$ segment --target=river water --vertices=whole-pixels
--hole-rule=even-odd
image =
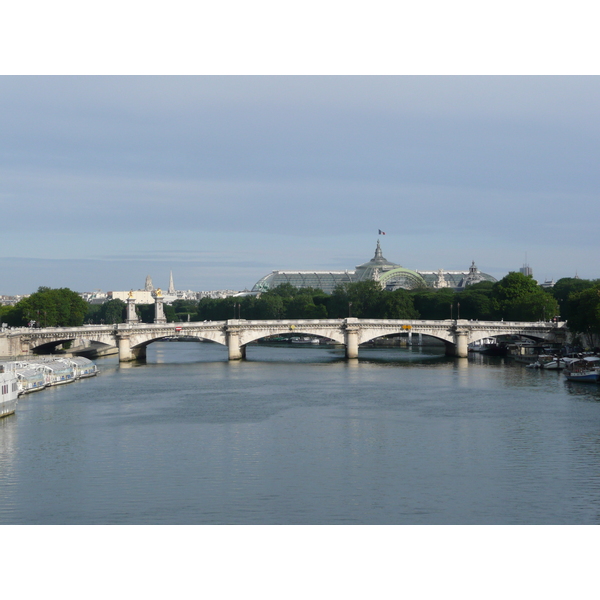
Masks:
[[[214,344],[157,342],[149,346],[146,363],[118,365],[116,357],[98,360],[100,376],[21,397],[15,416],[0,419],[0,524],[595,524],[600,522],[600,385],[569,383],[557,372],[532,371],[508,359],[476,356],[468,359],[445,358],[436,347],[362,349],[358,360],[345,361],[341,348],[249,346],[247,360],[229,364],[225,348]]]

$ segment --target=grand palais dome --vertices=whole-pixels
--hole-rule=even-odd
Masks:
[[[339,284],[372,280],[377,281],[386,289],[392,291],[397,289],[438,288],[446,287],[458,290],[463,289],[469,285],[483,281],[497,281],[491,276],[480,272],[473,262],[470,268],[465,271],[414,271],[389,261],[383,256],[379,240],[378,240],[374,256],[371,260],[356,267],[354,271],[275,271],[261,278],[252,288],[252,292],[258,293],[267,291],[287,282],[297,288],[317,288],[331,294]]]

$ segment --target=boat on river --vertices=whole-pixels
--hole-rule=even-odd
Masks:
[[[68,359],[69,364],[73,365],[75,372],[75,378],[78,379],[92,377],[98,374],[98,370],[96,364],[92,361],[84,357],[74,357]]]
[[[36,359],[36,365],[39,364],[40,369],[44,372],[47,386],[59,385],[73,382],[76,378],[76,373],[75,368],[68,360],[60,359],[54,359],[42,360],[38,359],[39,363]]]
[[[580,359],[573,357],[552,357],[552,359],[546,362],[541,363],[542,368],[548,370],[561,370],[567,367],[573,363],[578,361]]]
[[[291,343],[296,344],[307,344],[318,345],[319,343],[319,339],[317,338],[312,337],[308,336],[303,336],[299,337],[292,337],[291,339]]]
[[[17,375],[19,387],[19,394],[25,394],[44,389],[47,385],[46,376],[42,370],[33,365],[25,368],[19,368],[14,372]]]
[[[570,381],[591,382],[591,383],[600,382],[600,357],[594,356],[588,356],[572,363],[564,372],[565,377]]]
[[[14,413],[15,412],[18,400],[18,380],[16,374],[12,372],[2,372],[0,375],[0,417],[4,417]]]

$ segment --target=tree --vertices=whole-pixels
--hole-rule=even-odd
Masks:
[[[591,287],[582,291],[570,294],[567,304],[568,312],[570,316],[568,323],[569,329],[575,332],[583,334],[586,338],[586,344],[597,347],[600,346],[600,282]]]
[[[305,293],[303,294],[299,294],[288,301],[285,311],[286,318],[291,319],[323,319],[327,318],[327,310],[323,304],[315,304],[313,296],[309,293]]]
[[[538,285],[536,281],[530,276],[526,276],[521,273],[511,272],[495,284],[492,290],[492,297],[497,318],[516,321],[531,321],[551,319],[557,315],[559,310],[558,304],[553,296]]]
[[[172,306],[175,313],[178,321],[187,321],[189,314],[191,319],[196,316],[198,308],[198,301],[192,300],[178,299],[173,302]]]
[[[398,289],[390,292],[383,290],[378,302],[377,311],[377,318],[388,319],[415,319],[419,318],[419,312],[414,308],[413,298],[407,290],[402,289]]]
[[[457,302],[459,301],[459,295],[449,288],[443,288],[438,290],[426,289],[416,290],[411,294],[414,302],[414,306],[421,319],[444,319],[457,318],[458,314]]]
[[[155,318],[155,310],[156,312],[155,304],[136,304],[136,312],[140,319],[144,323],[153,323]],[[163,307],[163,311],[167,322],[173,322],[177,321],[177,316],[173,307],[165,304]]]
[[[414,308],[411,294],[405,290],[398,290],[391,292],[382,289],[379,283],[372,280],[344,284],[337,286],[327,301],[329,318],[344,318],[350,316],[360,318],[418,318],[418,313]]]
[[[0,306],[0,323],[5,323],[10,326],[21,326],[22,312],[17,309],[16,306]]]
[[[570,320],[571,316],[570,310],[569,297],[573,294],[592,288],[600,282],[597,280],[589,280],[577,278],[560,278],[550,290],[550,292],[559,304],[559,313],[562,320]]]
[[[15,305],[15,316],[19,325],[27,325],[31,320],[44,327],[54,327],[81,326],[88,311],[88,303],[77,293],[67,288],[54,289],[47,287],[40,287],[37,292],[22,300]]]
[[[109,324],[113,324],[124,323],[126,316],[126,304],[123,300],[117,299],[112,299],[102,305],[101,308],[100,315],[104,323]]]
[[[494,307],[491,296],[491,286],[487,289],[476,289],[468,288],[460,293],[456,297],[457,303],[460,303],[460,317],[465,319],[482,320],[489,320],[493,319],[494,311]]]

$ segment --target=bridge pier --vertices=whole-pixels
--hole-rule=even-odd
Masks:
[[[454,342],[446,342],[446,355],[461,358],[468,358],[468,331],[464,329],[460,330],[456,328],[453,333]]]
[[[228,323],[226,328],[227,336],[228,358],[231,361],[244,359],[246,356],[246,346],[240,344],[240,328],[238,324],[232,325]]]
[[[129,335],[119,335],[117,339],[118,343],[119,362],[129,362],[146,358],[146,346],[141,346],[131,349],[131,341]]]
[[[345,354],[346,358],[351,359],[358,358],[358,350],[359,346],[358,339],[358,333],[359,329],[356,318],[347,318],[345,325],[345,346],[346,344]]]

